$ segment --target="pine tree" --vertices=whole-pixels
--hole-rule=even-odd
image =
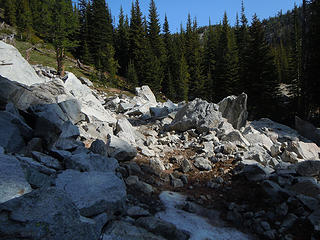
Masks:
[[[22,37],[22,36],[28,40],[30,40],[33,33],[32,24],[32,14],[29,5],[29,1],[27,0],[18,0],[17,4],[21,7],[18,8],[17,15],[17,22],[18,30],[21,35],[21,39]]]
[[[143,25],[142,15],[139,4],[139,0],[137,0],[132,4],[131,13],[130,23],[129,38],[129,55],[131,60],[135,67],[135,70],[137,74],[139,80],[139,84],[143,83],[144,76],[145,66],[144,66],[146,58],[145,53],[147,43],[146,38],[146,31],[144,23]]]
[[[80,59],[85,63],[87,64],[92,62],[92,60],[89,48],[90,42],[89,20],[90,10],[90,3],[86,0],[80,0],[79,3],[79,12],[80,18],[79,16],[80,26],[80,35],[79,39],[80,43],[78,50],[78,54]]]
[[[304,97],[303,101],[304,109],[304,117],[308,119],[312,119],[317,115],[319,119],[320,99],[320,82],[319,78],[320,74],[320,55],[319,51],[317,51],[320,39],[320,28],[319,24],[320,20],[320,4],[319,0],[311,0],[308,5],[304,0],[305,10],[305,15],[308,14],[306,17],[306,22],[304,34],[305,34],[305,41],[303,41],[303,69],[304,71],[303,76],[303,80],[302,89]]]
[[[4,13],[5,20],[9,25],[16,26],[16,12],[17,8],[16,7],[17,5],[16,0],[6,0],[4,4],[5,14]]]
[[[180,93],[178,97],[178,100],[181,100],[188,101],[188,96],[189,90],[188,88],[190,79],[190,75],[188,71],[188,66],[185,58],[183,54],[181,56],[179,67],[179,73],[178,84],[179,82],[178,89],[178,93]]]
[[[127,75],[128,83],[130,87],[131,85],[133,89],[135,87],[138,86],[139,82],[138,83],[138,78],[135,68],[134,63],[130,60],[128,64]]]
[[[301,108],[301,100],[302,76],[301,47],[301,27],[299,23],[297,6],[295,4],[295,7],[293,13],[293,22],[294,30],[291,35],[291,39],[292,45],[290,54],[289,59],[289,72],[288,74],[290,86],[290,95],[291,93],[293,99],[292,104],[293,113],[296,115],[298,114]]]
[[[170,33],[168,20],[166,14],[163,27],[163,29],[164,35],[163,33],[164,51],[164,78],[162,84],[162,92],[169,98],[173,100],[175,96],[175,92],[173,82],[173,74],[174,70],[172,68],[174,67],[175,57],[173,45],[173,41],[171,33]]]
[[[119,73],[124,76],[127,74],[127,70],[129,61],[129,25],[127,16],[126,19],[123,12],[122,5],[120,9],[118,28],[117,26],[117,28],[115,34],[115,45],[116,53],[115,57],[117,60],[119,64],[120,70],[119,68]]]
[[[238,50],[239,58],[239,84],[238,89],[239,87],[240,92],[242,92],[246,91],[246,85],[247,85],[245,81],[246,80],[246,76],[248,69],[246,69],[246,54],[248,47],[249,38],[248,27],[248,21],[246,17],[245,12],[244,2],[242,0],[241,9],[241,25],[236,35],[237,39]]]
[[[102,72],[106,71],[110,71],[112,69],[108,69],[107,62],[110,60],[106,57],[111,55],[107,52],[108,50],[108,44],[113,44],[113,32],[112,17],[107,5],[106,6],[105,0],[92,0],[92,19],[89,26],[90,28],[90,35],[91,41],[90,43],[91,53],[94,60],[94,63],[97,69]]]
[[[150,83],[153,87],[154,91],[158,92],[161,90],[161,86],[163,78],[163,69],[162,67],[164,63],[164,47],[160,33],[160,25],[156,6],[154,0],[151,0],[149,8],[149,16],[147,26],[147,36],[149,43],[147,46],[148,47],[147,54],[146,65],[148,65],[152,68],[146,68],[146,74],[152,78],[152,74],[154,79],[150,79]],[[153,59],[154,63],[151,65],[149,61]]]
[[[278,86],[276,74],[276,69],[274,63],[274,59],[270,47],[266,41],[264,29],[259,19],[254,15],[251,26],[249,30],[249,41],[246,56],[246,67],[247,71],[246,80],[246,91],[248,92],[249,112],[257,117],[269,117],[276,112],[276,98],[278,95],[277,88]]]
[[[55,0],[53,4],[53,8],[52,21],[53,23],[51,31],[51,38],[56,52],[57,66],[58,73],[62,76],[64,75],[64,69],[65,51],[72,48],[76,47],[76,43],[71,37],[76,30],[77,24],[76,26],[76,21],[71,0]]]
[[[106,69],[108,69],[109,75],[109,80],[112,84],[116,84],[116,75],[119,67],[118,62],[114,59],[115,51],[112,45],[108,43],[107,45],[106,52]]]
[[[185,45],[186,47],[185,52],[185,56],[188,67],[189,65],[188,71],[190,75],[190,79],[188,88],[189,90],[189,98],[192,99],[199,96],[202,96],[204,91],[204,78],[202,74],[203,73],[202,66],[202,48],[200,42],[199,34],[197,32],[197,23],[196,18],[192,23],[190,14],[188,15],[187,26],[185,36]]]
[[[33,27],[39,37],[47,41],[51,41],[52,39],[52,33],[54,24],[53,19],[54,15],[53,17],[54,7],[55,1],[47,0],[42,0],[39,5],[36,3],[30,6],[34,7],[36,7],[31,9],[38,9],[36,10],[32,10],[33,20]],[[38,12],[36,13],[38,14],[34,14],[34,11]]]
[[[216,53],[216,59],[215,80],[216,84],[215,87],[216,91],[215,96],[215,100],[219,101],[223,98],[237,92],[236,88],[238,84],[238,52],[234,34],[229,25],[227,16],[226,12],[225,12],[222,26]]]

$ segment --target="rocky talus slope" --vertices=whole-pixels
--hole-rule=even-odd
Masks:
[[[30,66],[15,48],[0,41],[0,62],[6,63],[0,67],[0,239],[55,239],[113,240],[170,239],[213,239],[217,240],[238,239],[320,239],[320,186],[318,182],[320,175],[319,146],[308,138],[316,142],[320,135],[317,129],[308,123],[297,118],[299,133],[295,130],[268,119],[247,122],[247,95],[231,96],[216,104],[197,99],[187,103],[158,102],[148,85],[136,89],[136,96],[116,95],[111,96],[95,89],[89,80],[69,73],[63,78],[57,77],[55,69],[41,66]]]

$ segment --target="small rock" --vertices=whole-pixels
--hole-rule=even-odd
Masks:
[[[210,171],[212,169],[211,162],[209,160],[202,157],[198,157],[195,159],[194,166],[197,168],[201,171]]]

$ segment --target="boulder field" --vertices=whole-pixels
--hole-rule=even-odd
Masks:
[[[136,88],[136,95],[132,97],[121,94],[112,95],[95,89],[89,79],[78,78],[70,72],[61,79],[54,69],[39,65],[31,67],[14,47],[0,41],[0,60],[8,63],[0,68],[0,239],[48,239],[52,240],[71,239],[97,240],[132,239],[216,239],[320,239],[320,186],[318,182],[320,175],[318,129],[301,119],[296,119],[296,130],[265,118],[251,122],[247,120],[247,95],[230,96],[215,104],[199,99],[186,103],[158,102],[148,85]]]

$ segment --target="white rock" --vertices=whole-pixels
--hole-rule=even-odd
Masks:
[[[0,40],[0,63],[7,64],[12,64],[10,65],[0,65],[0,75],[9,79],[9,80],[18,82],[29,86],[33,84],[39,83],[43,83],[45,79],[41,79],[36,73],[29,63],[24,59],[16,48],[11,45],[7,44]]]

